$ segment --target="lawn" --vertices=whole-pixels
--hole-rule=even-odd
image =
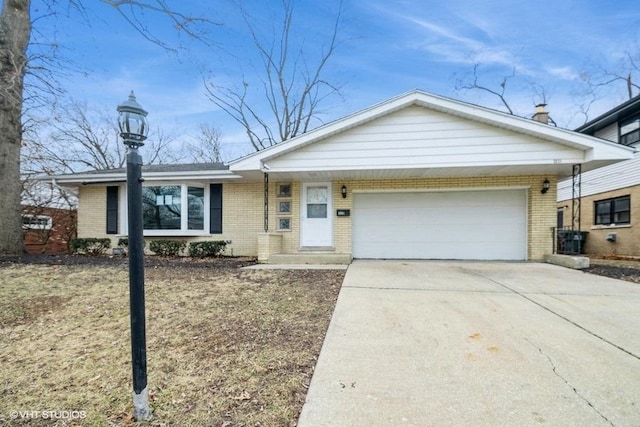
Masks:
[[[146,267],[148,382],[154,418],[144,426],[290,426],[296,424],[344,274],[342,270],[247,270],[207,263],[180,262]],[[126,264],[84,265],[0,264],[0,424],[19,425],[72,425],[93,426],[126,425],[132,423],[128,280]]]

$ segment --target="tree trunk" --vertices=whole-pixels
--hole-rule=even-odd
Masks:
[[[22,140],[22,121],[23,85],[27,59],[26,51],[30,36],[31,26],[29,11],[31,0],[3,0],[0,18],[0,254],[22,254],[24,250],[20,202],[21,198],[20,163],[20,151]]]

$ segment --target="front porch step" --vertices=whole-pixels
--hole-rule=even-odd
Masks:
[[[271,254],[268,259],[267,263],[270,264],[350,264],[352,260],[352,255],[349,253],[296,253],[294,254]]]

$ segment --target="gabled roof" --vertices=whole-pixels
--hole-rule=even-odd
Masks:
[[[418,90],[413,90],[315,129],[304,134],[230,163],[230,170],[248,177],[251,171],[268,171],[270,162],[275,159],[284,157],[293,152],[359,127],[363,127],[368,123],[382,118],[411,107],[422,107],[429,111],[441,113],[484,127],[506,131],[511,135],[518,135],[531,139],[553,143],[580,153],[580,163],[587,164],[584,170],[632,157],[633,150],[613,143],[589,136],[483,107],[431,94]],[[551,173],[566,174],[571,162],[576,163],[575,158],[555,159],[556,167],[547,164],[539,173]]]

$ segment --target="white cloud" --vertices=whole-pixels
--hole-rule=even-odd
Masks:
[[[550,75],[566,80],[577,80],[580,76],[579,72],[575,71],[572,66],[565,66],[561,67],[547,67],[546,70]]]
[[[421,29],[426,31],[422,33],[422,40],[412,43],[413,48],[428,52],[436,56],[435,60],[459,64],[470,64],[479,63],[485,65],[505,65],[511,67],[523,68],[521,64],[517,64],[513,54],[509,51],[502,47],[496,47],[456,32],[451,29],[417,17],[402,15],[396,15],[400,18],[417,25]]]

